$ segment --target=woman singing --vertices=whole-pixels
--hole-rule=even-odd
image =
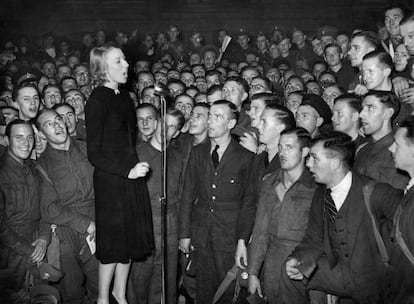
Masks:
[[[97,247],[96,256],[99,261],[99,287],[98,304],[109,304],[109,291],[112,279],[114,277],[112,296],[121,304],[126,304],[126,286],[131,260],[139,260],[150,254],[154,246],[153,242],[151,208],[146,184],[143,178],[149,170],[148,164],[144,162],[139,162],[135,149],[136,131],[136,116],[134,107],[127,91],[118,87],[127,81],[128,71],[128,66],[123,53],[120,49],[110,46],[103,46],[92,49],[90,55],[90,69],[96,87],[91,95],[86,107],[87,144],[89,160],[95,168],[94,179],[96,222],[96,233]]]

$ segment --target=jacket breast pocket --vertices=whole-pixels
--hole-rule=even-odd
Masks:
[[[233,199],[241,195],[242,191],[242,184],[239,178],[237,177],[227,177],[225,180],[226,187],[227,188],[223,189],[225,193],[225,196],[227,196],[227,199]]]
[[[291,207],[289,210],[289,221],[291,230],[300,231],[305,231],[307,228],[309,218],[310,206],[311,202],[309,198],[304,197],[292,196],[292,202]]]

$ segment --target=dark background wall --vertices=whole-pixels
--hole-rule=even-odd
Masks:
[[[212,39],[210,32],[222,28],[233,30],[243,27],[253,32],[262,31],[269,32],[276,25],[282,28],[290,29],[295,26],[311,32],[321,25],[335,25],[341,30],[349,31],[354,28],[359,27],[376,30],[376,24],[382,20],[381,14],[383,9],[390,2],[385,0],[0,0],[0,34],[2,40],[8,39],[17,33],[25,33],[31,36],[37,36],[50,30],[57,35],[79,40],[82,32],[87,31],[94,31],[102,27],[110,33],[119,30],[131,31],[136,28],[141,32],[156,32],[166,30],[170,24],[177,24],[184,32],[197,29],[204,33],[208,41]],[[414,0],[403,0],[407,5],[411,5]]]

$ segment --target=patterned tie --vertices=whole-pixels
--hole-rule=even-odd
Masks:
[[[216,145],[213,151],[211,156],[214,167],[215,168],[216,168],[219,162],[219,156],[217,150],[219,149],[219,145]]]
[[[335,204],[331,195],[331,189],[327,189],[326,191],[325,198],[325,210],[328,215],[328,218],[332,221],[334,221],[337,213],[337,210]]]

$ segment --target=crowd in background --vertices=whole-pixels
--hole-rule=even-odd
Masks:
[[[243,274],[225,287],[217,303],[253,303],[265,299],[271,303],[412,303],[414,296],[414,257],[412,179],[410,168],[414,165],[414,14],[399,5],[384,8],[384,27],[376,33],[365,29],[340,29],[325,25],[314,32],[294,27],[288,30],[276,28],[270,33],[250,33],[244,28],[233,34],[224,29],[218,30],[216,44],[205,44],[199,31],[192,32],[189,41],[181,41],[179,28],[175,25],[158,34],[118,31],[110,41],[105,30],[82,34],[80,49],[67,39],[58,39],[51,33],[43,34],[40,48],[23,35],[4,43],[0,59],[0,298],[11,303],[30,303],[34,298],[49,303],[98,303],[98,259],[94,255],[95,225],[93,167],[88,160],[86,115],[99,118],[101,113],[87,112],[88,99],[97,87],[90,61],[91,50],[98,48],[119,49],[128,66],[128,81],[123,85],[135,107],[137,135],[133,142],[139,159],[148,163],[150,172],[145,178],[152,210],[154,249],[144,260],[132,261],[126,292],[128,303],[161,303],[161,156],[162,126],[166,128],[167,156],[167,175],[165,304],[176,303],[180,295],[189,303],[211,303],[230,269]],[[167,113],[161,118],[162,96],[166,99]],[[389,260],[386,264],[379,240],[383,240]],[[402,249],[396,235],[405,239],[406,249]]]

